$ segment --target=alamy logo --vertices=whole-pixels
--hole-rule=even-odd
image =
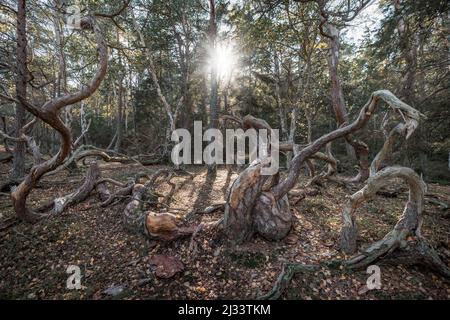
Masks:
[[[67,269],[66,268],[66,273],[71,275],[67,278],[66,286],[68,290],[78,290],[82,289],[81,282],[81,271],[78,265],[69,265]]]
[[[81,27],[81,10],[79,6],[75,5],[70,5],[72,6],[68,6],[66,10],[67,14],[66,19],[66,24],[69,29],[80,29]]]
[[[263,161],[269,165],[263,166],[261,170],[261,175],[273,175],[277,173],[279,168],[279,133],[277,129],[269,131],[265,129],[256,130],[252,128],[245,131],[241,129],[225,129],[225,141],[222,132],[218,129],[209,129],[202,133],[202,121],[194,121],[194,137],[192,139],[191,134],[187,129],[177,129],[172,132],[172,141],[177,143],[172,150],[171,157],[172,161],[175,165],[186,164],[205,164],[209,165],[218,164],[245,164],[247,159],[246,154],[246,149],[248,149],[248,163],[251,163],[258,159]],[[203,141],[210,142],[203,150]],[[248,141],[248,148],[246,148],[246,141]],[[192,149],[192,140],[194,144]]]
[[[371,274],[370,275],[366,282],[366,285],[369,290],[373,290],[375,289],[380,290],[381,288],[381,271],[379,266],[375,265],[370,265],[367,269],[367,274]]]

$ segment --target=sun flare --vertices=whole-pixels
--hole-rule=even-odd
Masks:
[[[211,50],[210,55],[210,59],[209,64],[210,68],[216,68],[217,76],[221,79],[227,79],[231,78],[234,71],[237,67],[238,62],[238,58],[236,53],[235,48],[231,43],[221,43],[217,44],[215,48]]]

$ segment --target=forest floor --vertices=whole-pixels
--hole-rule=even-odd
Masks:
[[[269,242],[257,237],[244,245],[233,248],[228,247],[221,231],[207,229],[197,234],[191,247],[189,237],[169,243],[148,240],[144,236],[127,231],[123,226],[121,216],[126,201],[101,209],[95,196],[57,216],[49,218],[35,225],[15,222],[9,198],[3,195],[0,199],[0,298],[7,299],[254,299],[270,290],[279,273],[284,262],[299,262],[308,264],[344,258],[338,249],[341,213],[345,198],[354,191],[332,183],[326,183],[315,196],[308,196],[291,207],[295,220],[295,226],[287,240],[278,242]],[[347,272],[337,271],[295,276],[283,295],[283,299],[450,299],[450,285],[444,282],[440,276],[419,267],[403,266],[381,266],[381,290],[363,290],[368,276],[366,270]],[[219,167],[216,176],[208,176],[204,167],[188,167],[187,170],[195,174],[193,179],[186,175],[172,179],[176,184],[174,195],[165,202],[181,216],[224,200],[227,190],[238,173],[234,170]],[[397,222],[407,198],[407,189],[403,188],[396,198],[378,197],[358,210],[358,222],[360,229],[360,248],[382,238]],[[425,203],[423,234],[442,255],[443,260],[449,263],[450,253],[450,221],[448,213],[433,204]],[[57,195],[63,195],[73,190],[83,181],[83,170],[77,173],[62,173],[42,180],[30,197],[30,204],[40,204]],[[170,255],[182,261],[185,269],[168,280],[154,276],[154,267],[148,262],[156,255]],[[125,181],[143,169],[139,166],[114,163],[101,163],[102,176]],[[68,265],[78,265],[81,270],[82,290],[70,290],[66,288]],[[222,209],[210,214],[191,214],[190,224],[195,225],[218,220],[223,214]],[[429,191],[450,196],[450,186],[428,185]],[[171,186],[163,182],[157,189],[158,193],[169,194]],[[6,181],[8,166],[2,164],[1,180]],[[297,188],[301,189],[308,178],[302,177]],[[154,171],[163,166],[147,166],[147,170]],[[388,186],[392,190],[402,188],[401,184]],[[108,289],[117,289],[112,296]],[[161,205],[155,212],[165,210]]]

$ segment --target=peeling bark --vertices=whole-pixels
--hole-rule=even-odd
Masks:
[[[230,188],[227,197],[227,202],[225,206],[224,217],[224,229],[225,233],[230,240],[236,244],[241,243],[249,239],[255,232],[253,225],[253,209],[257,198],[262,189],[265,180],[261,175],[261,162],[257,162],[252,164],[239,175]]]
[[[278,183],[279,176],[265,176],[261,174],[261,169],[270,162],[270,158],[266,158],[257,160],[244,170],[234,182],[228,192],[224,213],[224,231],[230,241],[235,244],[238,244],[248,240],[252,236],[257,233],[267,239],[274,241],[283,239],[289,232],[292,227],[292,217],[287,196],[277,199],[273,196],[270,190],[274,184]],[[241,124],[244,129],[254,128],[255,129],[266,129],[269,133],[273,132],[271,126],[264,120],[248,115],[241,120],[235,118],[231,119]]]

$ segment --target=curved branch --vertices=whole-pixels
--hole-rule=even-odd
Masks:
[[[341,231],[341,246],[345,251],[350,252],[356,250],[356,239],[357,231],[354,214],[356,209],[364,202],[372,198],[380,188],[389,183],[393,178],[402,178],[409,187],[409,197],[402,215],[392,231],[385,235],[384,238],[372,244],[360,254],[343,263],[350,268],[362,268],[387,255],[388,260],[411,264],[424,264],[446,277],[450,280],[450,270],[446,264],[442,262],[437,253],[427,242],[423,237],[421,233],[423,203],[426,190],[426,186],[422,179],[411,168],[399,167],[387,167],[370,177],[365,187],[353,195],[352,195],[343,212],[344,225]]]
[[[288,193],[294,186],[300,173],[300,169],[303,162],[317,152],[328,143],[339,138],[344,137],[363,128],[367,123],[380,101],[384,101],[393,109],[398,112],[403,112],[405,115],[405,124],[407,132],[406,139],[410,136],[418,126],[419,119],[423,115],[418,111],[400,100],[388,90],[380,90],[373,93],[366,105],[362,108],[358,117],[354,122],[344,127],[339,128],[332,132],[321,137],[299,152],[292,161],[291,169],[285,179],[272,189],[274,196],[279,199]]]
[[[397,126],[392,129],[384,143],[383,146],[373,160],[370,167],[370,176],[375,175],[377,171],[379,171],[383,165],[386,165],[386,162],[389,162],[389,158],[392,154],[394,148],[396,144],[400,137],[404,136],[406,133],[406,128],[403,123],[399,123]]]
[[[99,54],[99,66],[94,76],[88,85],[77,92],[59,97],[51,100],[44,104],[42,108],[38,108],[31,104],[22,97],[18,97],[28,111],[59,132],[61,139],[61,144],[58,153],[50,159],[37,165],[33,166],[29,173],[17,188],[11,194],[11,196],[14,208],[19,218],[29,222],[36,222],[41,218],[52,213],[52,210],[45,212],[31,210],[26,206],[27,198],[33,188],[44,174],[57,168],[67,157],[70,153],[72,145],[72,139],[70,130],[62,121],[59,116],[59,111],[65,106],[76,103],[92,95],[98,88],[106,73],[108,58],[107,49],[103,35],[94,18],[92,17],[83,18],[83,27],[92,29],[94,32]]]

